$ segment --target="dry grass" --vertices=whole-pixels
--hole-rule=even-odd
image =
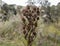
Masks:
[[[0,22],[0,46],[27,46],[27,41],[24,39],[24,36],[22,32],[23,30],[22,30],[23,23],[22,22],[20,16],[17,15],[17,16],[14,16],[14,18],[10,18],[10,20],[5,22]],[[54,46],[55,43],[54,43],[54,40],[53,39],[55,39],[55,42],[57,39],[55,39],[54,35],[56,35],[57,37],[60,36],[60,28],[58,28],[60,24],[60,22],[58,24],[50,24],[50,25],[48,25],[43,23],[43,20],[39,20],[39,22],[38,22],[38,26],[36,30],[37,30],[37,36],[32,45],[32,46],[39,46],[40,45],[40,41],[42,45],[41,46],[52,46],[53,45]],[[50,39],[47,39],[47,41],[46,41],[46,38],[48,35],[52,35]],[[40,33],[42,33],[42,35],[44,37],[44,39],[41,38]],[[58,43],[56,42],[57,45],[56,46],[60,46],[60,42],[59,42]],[[60,40],[57,40],[60,41]],[[53,36],[53,38],[52,37]],[[53,44],[51,45],[51,44]]]

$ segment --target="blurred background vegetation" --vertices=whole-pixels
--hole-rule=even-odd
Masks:
[[[28,43],[27,42],[24,37],[24,34],[22,32],[23,28],[22,30],[22,26],[23,24],[20,16],[21,14],[21,10],[25,7],[23,6],[19,6],[13,5],[4,4],[4,6],[2,6],[1,10],[0,8],[0,46],[27,46]],[[41,16],[40,19],[38,22],[38,26],[36,30],[37,34],[36,38],[35,39],[32,44],[32,46],[60,46],[60,2],[56,5],[57,6],[53,5],[49,7],[52,20],[55,21],[53,23],[49,22],[49,19],[46,23],[42,21],[44,21]],[[17,8],[16,9],[16,7],[17,7]],[[44,10],[44,7],[43,8]],[[46,7],[46,9],[47,9],[47,8]]]

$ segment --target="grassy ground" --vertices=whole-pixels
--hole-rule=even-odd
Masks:
[[[8,21],[4,22],[0,22],[0,46],[27,46],[27,42],[24,38],[24,36],[22,32],[22,24],[23,26],[21,19],[20,20],[19,16],[14,17],[16,18],[11,19]],[[37,36],[32,44],[32,46],[41,46],[39,45],[43,46],[60,46],[60,39],[56,38],[60,36],[60,27],[59,29],[60,25],[60,21],[57,25],[56,23],[50,24],[45,24],[40,20],[38,23],[39,25],[36,30],[37,30]],[[41,32],[43,37],[44,38],[41,37],[39,32]],[[48,37],[48,39],[45,37],[50,36],[52,37]],[[42,23],[41,24],[41,22],[42,22]],[[58,42],[57,43],[57,41],[58,41]],[[57,45],[55,45],[55,44],[56,44]]]

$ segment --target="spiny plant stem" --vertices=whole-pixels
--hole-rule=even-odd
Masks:
[[[37,21],[39,20],[40,11],[39,11],[39,8],[37,6],[26,6],[26,8],[22,10],[22,13],[23,15],[22,15],[23,17],[22,17],[22,20],[24,25],[23,27],[23,30],[24,30],[23,33],[25,35],[25,39],[28,41],[28,46],[32,46],[32,42],[34,41],[34,39],[36,37],[36,32],[35,30],[37,26]],[[25,22],[28,21],[28,24]],[[26,17],[24,18],[24,17]],[[25,19],[25,18],[27,18]],[[26,20],[27,19],[27,20]]]

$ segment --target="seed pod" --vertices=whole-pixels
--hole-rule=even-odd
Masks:
[[[40,11],[37,11],[37,15],[41,14],[40,13]]]
[[[37,20],[39,20],[39,17],[37,17]]]
[[[25,26],[22,28],[25,29]]]
[[[36,8],[34,6],[33,10],[36,11]]]
[[[30,6],[27,6],[27,9],[30,9]]]
[[[24,24],[26,20],[23,18],[22,19],[22,20]]]
[[[39,10],[39,8],[36,9]]]
[[[34,11],[31,12],[34,13]]]
[[[35,22],[35,27],[37,27],[37,22]]]
[[[33,21],[35,21],[35,18],[33,18]]]
[[[36,36],[36,32],[33,32],[33,35]]]

